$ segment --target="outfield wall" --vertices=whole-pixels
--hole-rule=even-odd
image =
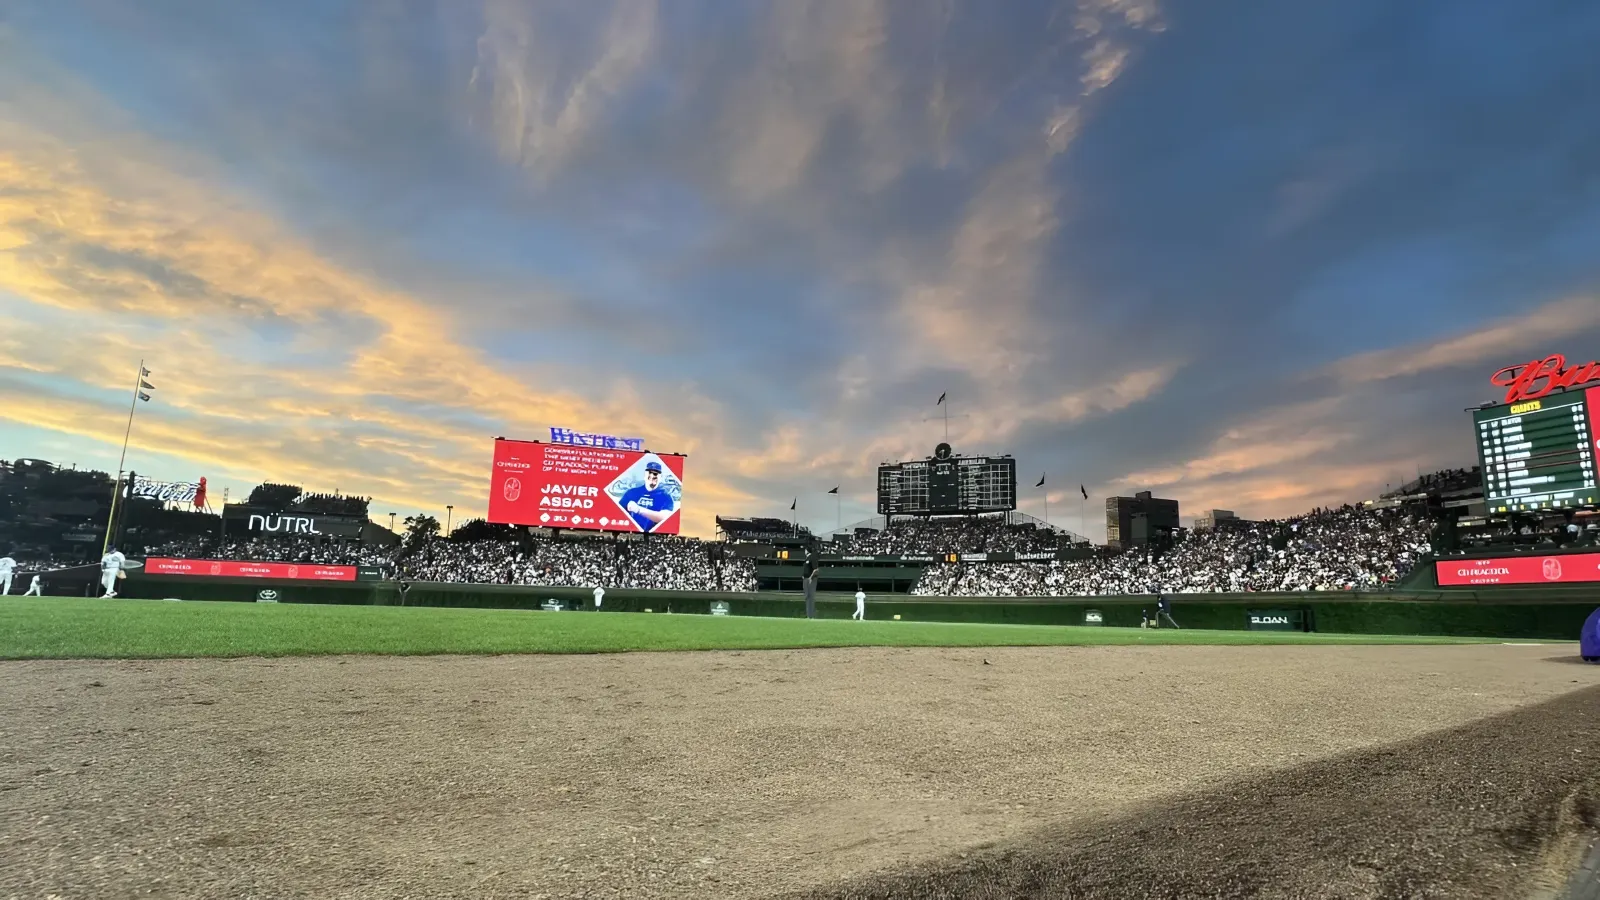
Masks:
[[[1250,610],[1303,610],[1317,631],[1332,633],[1438,635],[1576,640],[1587,616],[1600,604],[1600,590],[1541,588],[1364,593],[1338,592],[1173,595],[1173,616],[1183,627],[1228,630],[1248,629]],[[895,595],[869,597],[867,615],[873,619],[1014,624],[1084,625],[1088,610],[1100,611],[1105,627],[1138,627],[1142,610],[1154,611],[1153,596],[1078,598],[929,598]],[[126,580],[122,596],[256,602],[263,590],[275,592],[277,602],[370,605],[400,605],[399,592],[392,582],[326,583],[137,575]],[[687,592],[612,589],[605,594],[605,611],[710,614],[712,602],[725,601],[734,616],[802,617],[804,602],[798,594]],[[416,583],[407,595],[406,606],[536,609],[552,598],[572,608],[592,608],[591,589]],[[817,606],[821,618],[848,619],[855,607],[849,594],[819,594]]]

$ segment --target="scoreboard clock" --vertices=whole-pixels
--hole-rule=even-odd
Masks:
[[[968,457],[955,454],[948,443],[939,443],[927,459],[889,464],[878,467],[878,513],[884,515],[952,515],[1014,510],[1016,506],[1016,479],[1015,460],[1009,456],[989,457]]]
[[[1489,513],[1499,513],[1592,506],[1600,502],[1600,489],[1596,479],[1595,456],[1600,447],[1595,438],[1594,421],[1600,410],[1600,388],[1590,388],[1476,410],[1473,416],[1481,467],[1484,476],[1485,504]]]

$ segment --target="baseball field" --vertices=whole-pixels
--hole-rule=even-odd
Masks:
[[[0,608],[0,897],[1085,897],[1563,897],[1600,826],[1600,668],[1580,663],[1574,645],[1324,635],[370,607],[6,598]]]

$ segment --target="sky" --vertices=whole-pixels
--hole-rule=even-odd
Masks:
[[[1579,0],[1310,0],[1007,0],[423,0],[216,2],[205,0],[13,0],[0,9],[0,454],[116,470],[139,360],[157,389],[135,416],[126,468],[240,493],[263,479],[374,497],[373,513],[482,515],[493,437],[542,438],[552,425],[641,438],[654,450],[687,453],[684,532],[711,536],[714,515],[791,515],[818,530],[872,516],[877,464],[929,455],[947,423],[957,452],[1014,454],[1024,511],[1103,540],[1103,498],[1146,489],[1181,501],[1186,517],[1215,506],[1260,519],[1369,498],[1423,471],[1474,463],[1468,407],[1496,398],[1491,371],[1559,351],[1582,363],[1600,354],[1600,5]]]

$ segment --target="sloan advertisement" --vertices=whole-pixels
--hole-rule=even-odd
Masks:
[[[680,529],[685,456],[632,450],[498,439],[495,444],[487,520],[496,523],[591,530],[678,534]]]
[[[146,559],[143,573],[149,575],[185,575],[219,577],[245,577],[271,579],[331,581],[357,581],[358,568],[353,566],[335,566],[299,563],[205,560],[162,558],[152,557]]]
[[[1578,553],[1553,556],[1527,556],[1481,559],[1464,559],[1436,562],[1437,581],[1440,586],[1511,585],[1600,582],[1600,553]]]

